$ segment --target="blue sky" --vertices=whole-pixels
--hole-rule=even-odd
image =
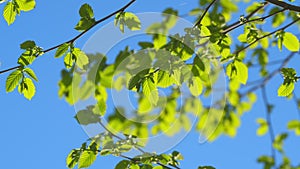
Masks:
[[[65,159],[70,150],[77,147],[88,138],[85,132],[73,117],[75,113],[74,107],[68,105],[65,101],[58,98],[58,82],[60,78],[60,71],[64,67],[62,59],[54,59],[54,53],[50,52],[35,61],[31,67],[36,73],[39,79],[36,96],[29,102],[16,92],[6,94],[5,89],[5,80],[8,74],[1,75],[0,80],[1,117],[0,130],[2,134],[0,142],[2,146],[0,156],[1,168],[17,169],[21,168],[40,169],[66,168]],[[7,26],[3,18],[0,19],[0,34],[1,38],[0,45],[0,70],[14,65],[21,52],[18,45],[26,40],[33,40],[40,46],[47,48],[62,42],[78,34],[73,28],[79,19],[78,10],[84,2],[80,1],[52,0],[54,1],[37,1],[36,9],[30,12],[22,13],[11,26]],[[200,165],[213,165],[218,168],[242,168],[249,169],[262,167],[255,162],[257,157],[264,154],[270,154],[270,144],[268,135],[263,137],[256,137],[257,126],[255,122],[257,117],[265,117],[265,110],[259,98],[251,112],[245,114],[242,118],[242,125],[239,130],[237,137],[233,139],[223,136],[213,143],[198,144],[199,134],[195,132],[189,133],[185,139],[173,149],[182,152],[185,158],[182,164],[182,168],[195,168]],[[282,98],[275,98],[278,81],[282,81],[279,76],[272,80],[268,95],[273,103],[277,106],[273,116],[275,132],[284,131],[288,120],[298,118],[295,105],[292,101],[286,101]],[[185,0],[143,1],[139,0],[127,11],[142,12],[159,12],[170,6],[181,10],[183,14],[197,5],[197,1]],[[100,18],[124,5],[128,1],[115,1],[109,2],[92,0],[87,2],[94,8],[96,18]],[[295,151],[295,147],[300,147],[300,138],[295,137],[291,131],[290,136],[285,145],[289,157],[295,162],[299,162],[300,151]],[[99,157],[91,169],[102,168],[112,168],[120,158],[111,157]],[[82,46],[86,41],[100,26],[93,30],[77,41],[77,46]],[[294,58],[289,66],[299,66],[299,59]],[[288,54],[284,52],[278,57],[282,58]],[[277,57],[276,50],[270,54]],[[1,4],[1,11],[4,5]],[[113,20],[109,19],[106,23]],[[258,96],[260,99],[260,91]]]

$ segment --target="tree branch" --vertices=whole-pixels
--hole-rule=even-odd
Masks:
[[[217,0],[213,0],[206,8],[204,12],[201,16],[199,20],[195,23],[194,27],[198,26],[197,25],[201,24],[202,21],[206,14],[209,10],[210,8]]]
[[[252,16],[253,16],[259,11],[265,7],[267,4],[268,6],[268,2],[263,2],[265,3],[261,3],[263,4],[257,8],[246,16],[245,19],[249,20]],[[232,27],[235,27],[240,24],[240,21],[236,21],[236,22],[230,25],[226,26],[223,28],[223,32],[227,32],[230,29],[232,29]]]
[[[287,56],[280,66],[279,67],[279,68],[275,70],[266,77],[264,79],[263,78],[261,83],[255,86],[254,86],[239,96],[242,98],[246,96],[247,94],[255,91],[261,88],[266,85],[269,81],[271,79],[276,75],[279,73],[280,73],[280,71],[292,58],[296,53],[292,52],[289,56]]]
[[[254,19],[248,20],[247,18],[247,21],[243,22],[238,22],[240,23],[235,25],[231,27],[230,27],[222,32],[222,33],[226,34],[239,27],[248,23],[254,22],[257,21],[263,21],[270,17],[271,17],[277,14],[285,11],[287,9],[282,9],[266,16]]]
[[[131,0],[131,1],[121,8],[110,14],[98,20],[90,27],[86,30],[82,32],[73,38],[67,41],[60,44],[44,50],[43,53],[46,53],[51,51],[57,48],[66,43],[73,43],[78,39],[89,31],[97,25],[110,18],[120,12],[122,12],[135,2],[137,0]],[[2,74],[10,71],[13,70],[20,68],[22,66],[16,66],[11,68],[10,68],[0,71],[0,74]],[[39,57],[39,55],[38,55],[35,57]]]
[[[300,12],[300,6],[298,6],[292,5],[282,1],[274,0],[265,0],[268,2],[278,6],[282,8],[287,9],[291,11]]]
[[[282,31],[286,29],[294,24],[299,21],[300,21],[300,18],[299,18],[295,20],[285,26],[274,31],[270,33],[265,35],[258,38],[254,41],[249,44],[241,49],[235,52],[234,51],[234,55],[237,55],[241,52],[247,49],[251,46],[256,43],[262,39],[263,39],[272,35],[279,31]]]
[[[270,103],[268,101],[265,87],[264,85],[261,89],[262,91],[262,95],[263,101],[265,105],[266,111],[266,118],[269,129],[270,138],[271,144],[271,151],[272,157],[274,161],[275,165],[276,163],[276,152],[274,148],[273,149],[273,145],[275,138],[275,134],[272,124],[271,116]]]

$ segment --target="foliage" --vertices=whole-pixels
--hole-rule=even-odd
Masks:
[[[112,63],[107,62],[105,54],[86,54],[79,48],[75,46],[75,41],[88,31],[98,24],[114,16],[114,23],[123,34],[126,28],[131,31],[140,30],[143,24],[135,13],[125,11],[135,0],[102,19],[96,20],[92,7],[86,3],[81,6],[79,10],[80,19],[74,28],[81,33],[75,38],[48,49],[44,50],[33,41],[27,41],[21,44],[20,48],[24,51],[18,59],[18,66],[1,72],[13,71],[8,75],[6,82],[6,92],[12,92],[18,87],[18,92],[31,101],[36,91],[34,81],[39,81],[34,71],[30,67],[37,58],[50,51],[55,50],[54,58],[64,57],[65,68],[61,73],[58,95],[72,105],[85,100],[91,99],[95,100],[95,104],[78,111],[75,117],[78,123],[85,126],[98,124],[106,131],[91,138],[80,147],[71,151],[66,160],[68,168],[86,168],[93,164],[98,156],[114,155],[123,159],[116,165],[115,169],[138,168],[145,169],[178,168],[183,157],[180,152],[175,151],[170,154],[159,154],[143,151],[143,146],[147,144],[148,138],[159,133],[163,133],[167,136],[172,136],[182,131],[189,131],[192,127],[191,117],[198,117],[195,127],[196,131],[207,137],[207,141],[214,141],[223,134],[235,138],[238,129],[242,123],[241,118],[245,112],[250,111],[257,98],[257,90],[263,90],[262,100],[266,108],[266,118],[257,118],[258,126],[257,135],[262,136],[269,133],[271,137],[272,150],[271,155],[263,155],[257,158],[257,162],[262,163],[265,169],[274,168],[299,168],[300,166],[293,166],[284,151],[284,143],[288,138],[288,131],[276,134],[272,126],[271,117],[274,106],[268,100],[266,89],[270,80],[281,73],[283,81],[277,91],[277,95],[288,99],[292,97],[300,104],[294,93],[299,77],[295,68],[287,67],[288,62],[299,53],[300,43],[296,32],[288,28],[299,26],[300,17],[296,3],[270,0],[263,2],[252,1],[247,3],[246,15],[242,15],[237,21],[232,15],[238,11],[238,5],[228,0],[218,1],[199,0],[199,7],[192,9],[188,14],[196,20],[194,27],[186,27],[183,33],[170,34],[171,30],[177,24],[180,11],[168,7],[162,14],[164,21],[151,24],[145,31],[150,40],[137,42],[138,47],[127,47],[119,52]],[[113,113],[108,113],[109,90],[119,91],[124,90],[137,94],[137,109],[133,112],[128,112],[122,107],[114,107]],[[4,18],[9,25],[15,21],[16,15],[23,11],[31,11],[35,6],[35,0],[12,0],[6,3],[3,12]],[[228,86],[222,97],[216,100],[209,106],[203,99],[213,97],[214,88],[222,73],[224,67],[227,78]],[[280,56],[283,51],[292,53],[282,60],[276,70],[268,69],[272,59],[271,50],[277,51]],[[287,125],[287,130],[292,130],[298,137],[300,134],[300,120],[291,119]],[[123,154],[132,150],[138,150],[140,155],[133,157],[129,157]],[[229,33],[243,26],[242,32],[236,36]],[[134,113],[134,120],[126,119],[124,115]],[[199,169],[212,169],[212,166],[198,166]],[[101,119],[106,115],[108,119],[106,126]],[[251,72],[255,67],[259,67],[259,74]],[[189,95],[182,97],[181,94],[185,88]],[[159,117],[153,117],[154,110],[160,112]],[[261,77],[256,83],[251,83],[254,77]],[[274,156],[278,153],[282,156],[282,162]],[[152,123],[139,123],[148,120]],[[161,95],[162,90],[166,95]],[[271,23],[265,22],[271,19]],[[265,8],[270,5],[271,9]]]

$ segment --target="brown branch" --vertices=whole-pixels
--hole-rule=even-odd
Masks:
[[[287,9],[291,11],[298,12],[300,12],[300,6],[298,6],[292,5],[282,1],[274,0],[265,0],[268,2],[278,6],[282,8]]]
[[[90,27],[86,30],[82,32],[73,38],[67,41],[60,44],[44,50],[43,53],[46,53],[51,51],[57,48],[66,43],[72,43],[74,42],[89,31],[97,25],[110,18],[120,12],[122,12],[136,1],[137,0],[131,0],[131,1],[121,8],[110,14],[98,20]],[[0,74],[2,74],[6,72],[20,68],[20,66],[16,66],[14,67],[0,71]],[[35,56],[38,57],[42,55],[40,55]]]
[[[199,20],[195,23],[194,27],[197,27],[195,26],[200,25],[207,12],[208,12],[210,8],[217,0],[213,0],[206,8],[204,12],[201,16]]]

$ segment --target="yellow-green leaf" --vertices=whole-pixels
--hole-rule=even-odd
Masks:
[[[68,44],[70,43],[65,43],[59,47],[56,51],[55,56],[55,58],[58,58],[64,55],[68,50],[70,45]]]
[[[159,97],[158,90],[156,88],[155,84],[151,78],[146,78],[143,82],[142,86],[143,88],[143,94],[148,98],[150,102],[156,105],[156,104],[158,101]]]
[[[84,69],[84,66],[88,64],[89,62],[89,60],[86,54],[78,48],[75,48],[72,52],[72,53],[76,58],[76,64],[80,69]]]
[[[15,6],[12,2],[8,2],[4,8],[3,13],[3,15],[5,19],[8,24],[8,25],[12,24],[15,20],[17,13],[17,9],[16,4]]]
[[[277,92],[278,92],[278,96],[286,97],[290,95],[290,93],[291,95],[294,89],[294,83],[288,83],[286,84],[282,84],[279,88]]]
[[[202,89],[203,89],[202,83],[199,77],[193,77],[191,83],[189,84],[189,88],[192,95],[197,97],[198,96],[202,93]]]
[[[17,70],[13,72],[7,77],[6,82],[6,92],[12,92],[20,82],[23,77],[22,71],[18,70]]]
[[[36,3],[35,0],[16,0],[17,3],[20,9],[20,10],[25,11],[29,11],[35,8]]]
[[[262,136],[266,134],[268,132],[269,128],[268,124],[266,120],[261,118],[258,118],[256,122],[259,124],[259,127],[256,132],[258,136]]]
[[[37,77],[32,69],[28,68],[25,68],[23,71],[27,74],[33,79],[36,81],[38,81]]]
[[[29,78],[24,78],[24,79],[21,84],[20,84],[18,89],[20,93],[23,93],[24,97],[29,100],[31,100],[33,96],[34,96],[36,91],[35,86],[31,79]]]
[[[78,163],[78,168],[86,168],[93,164],[96,159],[96,155],[97,155],[95,152],[86,150],[85,152],[84,150],[80,156]]]
[[[287,32],[285,34],[284,32],[283,43],[283,44],[289,51],[294,52],[298,52],[300,47],[300,43],[297,37],[291,33]]]

